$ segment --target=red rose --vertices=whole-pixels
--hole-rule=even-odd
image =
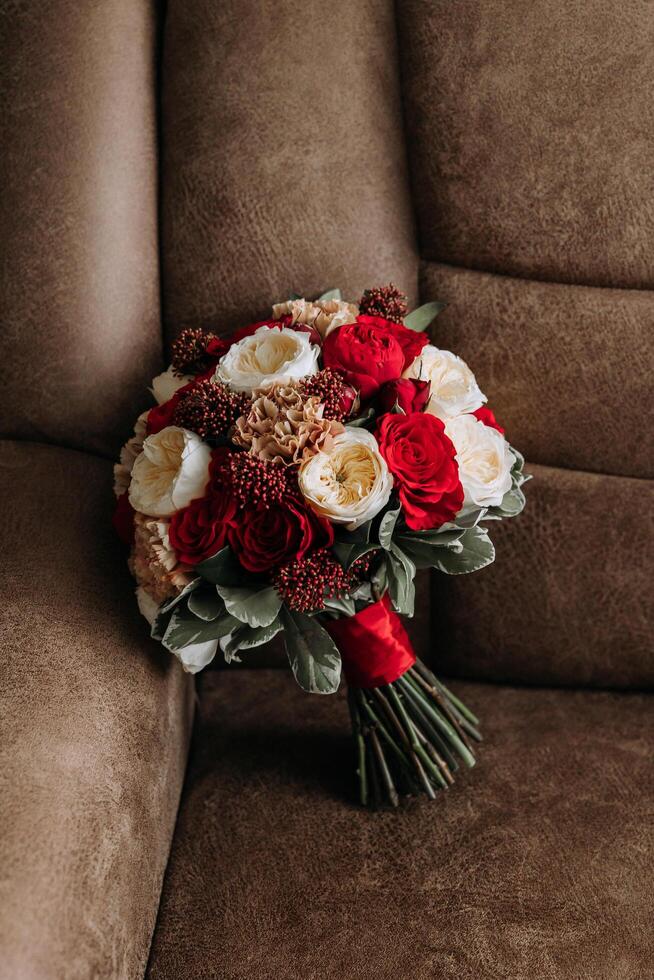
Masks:
[[[180,562],[190,565],[198,563],[214,555],[226,545],[228,529],[234,524],[238,508],[228,483],[224,477],[225,469],[224,465],[229,454],[228,450],[220,448],[213,452],[209,471],[210,477],[205,496],[194,500],[187,506],[173,515],[169,528],[169,540],[175,551]]]
[[[239,515],[238,521],[229,528],[228,535],[230,545],[243,566],[251,572],[260,573],[292,560],[302,559],[312,550],[329,546],[333,543],[333,529],[329,523],[307,508],[297,498],[290,496],[281,503],[267,507],[257,506],[246,507]]]
[[[380,449],[394,478],[394,485],[398,492],[408,527],[414,530],[426,530],[438,527],[456,515],[463,503],[464,493],[459,478],[454,445],[445,434],[443,422],[430,414],[414,412],[408,415],[388,414],[382,417],[376,434]]]
[[[325,340],[322,348],[324,366],[339,371],[349,383],[359,390],[362,399],[367,400],[386,382],[398,379],[406,368],[429,341],[426,337],[397,324],[379,317],[360,315],[354,324],[346,324],[332,331]]]
[[[134,509],[130,503],[127,491],[118,497],[112,520],[113,526],[122,542],[129,547],[134,543],[134,537],[135,533],[134,526]]]
[[[380,413],[391,412],[397,404],[406,415],[412,412],[422,412],[429,399],[430,389],[430,382],[413,379],[400,378],[393,381],[386,382],[378,392],[376,400]]]
[[[492,427],[502,434],[504,434],[505,430],[498,423],[491,409],[485,406],[483,406],[472,413],[475,417],[488,427]]]

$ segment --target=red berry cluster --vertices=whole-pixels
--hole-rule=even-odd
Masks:
[[[325,608],[325,599],[344,596],[353,591],[366,575],[370,566],[371,555],[367,554],[356,560],[346,572],[327,547],[315,551],[303,559],[290,562],[277,568],[273,574],[273,583],[278,592],[289,608],[301,612],[319,611]]]
[[[289,494],[297,493],[297,480],[294,472],[283,465],[270,462],[244,452],[231,452],[226,463],[229,481],[234,497],[240,506],[250,505],[267,507],[280,504]]]
[[[365,290],[359,304],[360,312],[364,314],[378,316],[397,323],[401,324],[408,311],[408,297],[397,288],[392,282],[387,285]]]
[[[215,339],[215,335],[200,329],[186,328],[173,343],[171,362],[174,370],[178,375],[189,374],[199,374],[208,368],[211,362],[207,354],[207,347],[210,341]]]
[[[244,411],[249,400],[246,396],[234,393],[223,385],[205,380],[198,382],[185,391],[180,391],[180,397],[171,423],[194,432],[205,439],[224,435]]]
[[[306,396],[317,396],[324,405],[324,418],[329,420],[344,421],[349,417],[356,397],[356,391],[346,383],[341,375],[330,368],[325,368],[304,380],[301,385],[302,394]]]

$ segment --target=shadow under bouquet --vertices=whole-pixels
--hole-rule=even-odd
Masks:
[[[406,298],[392,285],[366,290],[358,305],[344,301],[336,289],[311,302],[298,297],[273,306],[271,317],[224,337],[200,330],[186,329],[173,346],[171,367],[152,381],[156,405],[140,416],[115,468],[116,528],[128,545],[139,607],[152,633],[193,674],[211,662],[219,648],[229,663],[282,632],[293,675],[306,692],[335,693],[344,674],[355,742],[360,801],[365,805],[398,804],[401,795],[425,793],[430,799],[451,784],[458,767],[474,765],[473,744],[481,738],[477,719],[415,655],[399,615],[413,616],[416,569],[433,568],[450,575],[472,572],[492,563],[495,554],[486,526],[489,521],[516,516],[523,508],[523,457],[510,446],[464,360],[431,344],[425,332],[443,305],[432,302],[408,314]]]

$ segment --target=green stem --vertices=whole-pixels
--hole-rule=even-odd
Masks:
[[[444,683],[437,678],[435,676],[423,662],[417,659],[414,666],[419,670],[423,677],[439,689],[452,703],[458,710],[472,725],[476,727],[480,724],[479,720],[467,706],[449,690]]]
[[[472,752],[472,745],[467,735],[462,729],[457,719],[454,715],[447,701],[437,689],[428,683],[416,672],[409,670],[404,676],[407,682],[413,686],[417,694],[430,703],[435,702],[432,705],[436,711],[438,708],[446,720],[450,723],[461,740],[471,754]]]
[[[362,732],[361,726],[361,722],[354,695],[351,689],[348,687],[348,703],[357,752],[357,773],[359,785],[359,797],[362,805],[366,806],[368,802],[368,791],[366,767],[366,756],[365,743]]]
[[[370,733],[370,739],[374,755],[380,768],[383,780],[390,803],[395,807],[399,806],[399,797],[392,778],[375,728],[371,728]]]
[[[473,755],[460,738],[453,727],[433,706],[403,675],[396,682],[407,695],[418,701],[423,710],[446,737],[469,768],[475,765],[475,759]]]
[[[435,799],[434,790],[425,772],[425,768],[436,777],[436,781],[440,784],[445,782],[440,772],[424,750],[420,743],[413,725],[394,687],[395,682],[386,686],[389,697],[400,717],[411,744],[414,759],[421,777],[424,787],[429,787],[428,794],[430,798]]]

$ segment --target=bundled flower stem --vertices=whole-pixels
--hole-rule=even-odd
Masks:
[[[355,739],[360,800],[364,804],[398,806],[401,796],[422,794],[431,799],[452,784],[458,769],[475,765],[473,744],[481,738],[476,717],[417,659],[400,618],[415,614],[415,574],[429,568],[452,576],[478,571],[495,560],[489,524],[519,515],[524,505],[524,458],[508,442],[470,368],[460,357],[431,343],[426,332],[444,304],[434,300],[409,313],[406,296],[393,283],[365,290],[359,305],[343,300],[339,290],[329,290],[313,301],[296,296],[273,306],[270,318],[247,325],[226,337],[188,328],[174,344],[172,364],[151,385],[157,404],[140,417],[115,469],[116,527],[131,551],[130,565],[137,582],[137,601],[152,633],[193,674],[207,666],[220,650],[228,664],[282,632],[292,674],[306,692],[334,694],[344,676]]]
[[[374,807],[386,804],[398,807],[401,795],[425,794],[433,800],[438,789],[447,789],[454,781],[454,774],[462,763],[469,768],[476,764],[471,741],[481,741],[477,718],[428,669],[420,660],[394,682],[369,689],[348,687],[348,701],[356,747],[360,803]]]

